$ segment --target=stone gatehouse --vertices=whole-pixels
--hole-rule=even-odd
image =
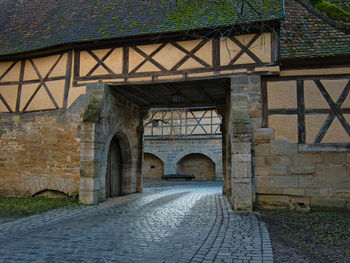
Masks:
[[[199,14],[180,2],[179,9],[174,9],[174,1],[135,1],[135,6],[123,0],[117,6],[113,0],[102,1],[96,0],[84,2],[84,9],[78,1],[65,2],[65,6],[50,0],[46,8],[38,7],[35,1],[1,1],[0,8],[5,11],[0,20],[0,196],[30,196],[45,190],[55,190],[71,195],[78,193],[83,203],[96,203],[110,197],[142,191],[145,121],[151,108],[213,107],[222,118],[221,131],[223,194],[228,196],[235,210],[251,210],[254,204],[295,208],[301,206],[350,209],[350,56],[349,35],[327,24],[294,0],[257,2],[239,11],[235,5],[223,11],[219,1],[213,1]],[[185,20],[189,13],[192,20]]]

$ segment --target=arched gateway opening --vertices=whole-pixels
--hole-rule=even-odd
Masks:
[[[120,145],[119,141],[116,136],[114,136],[110,144],[108,155],[107,163],[106,182],[106,198],[122,195],[123,175],[123,159]]]
[[[184,156],[177,164],[177,173],[182,174],[191,174],[195,175],[195,179],[197,180],[204,181],[210,181],[208,180],[214,181],[216,180],[215,169],[215,163],[208,157],[203,154],[198,153],[195,153]]]
[[[160,158],[153,154],[149,153],[144,153],[144,158],[143,173],[143,177],[148,178],[157,179],[161,179],[164,174],[164,164],[162,160]]]

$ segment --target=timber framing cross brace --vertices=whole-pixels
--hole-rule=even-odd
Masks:
[[[329,129],[335,118],[337,118],[347,134],[350,138],[350,126],[343,114],[350,114],[350,108],[342,108],[343,105],[350,92],[350,81],[349,79],[336,101],[334,101],[325,87],[322,83],[322,79],[311,79],[328,105],[329,109],[306,109],[305,104],[305,99],[304,80],[297,80],[297,109],[268,109],[267,94],[267,86],[265,81],[262,85],[264,121],[264,127],[268,127],[268,115],[297,115],[298,125],[298,143],[306,143],[306,115],[311,115],[328,114],[327,117],[312,143],[317,144],[321,143],[324,137]],[[339,79],[345,79],[340,76]]]
[[[68,97],[70,86],[71,79],[72,59],[72,51],[60,54],[48,71],[44,76],[42,75],[33,59],[22,60],[14,61],[5,71],[0,77],[0,81],[4,79],[19,62],[20,66],[19,81],[10,81],[0,82],[0,86],[9,86],[13,85],[17,86],[16,104],[14,108],[15,109],[11,109],[10,104],[6,101],[5,97],[0,94],[0,100],[5,106],[9,112],[14,112],[26,111],[42,87],[44,88],[52,103],[55,109],[59,109],[60,108],[59,104],[50,90],[48,83],[51,81],[65,80],[64,89],[63,104],[63,108],[67,108]],[[29,84],[35,84],[38,83],[38,85],[25,103],[21,110],[20,108],[23,102],[21,97],[24,85]],[[59,76],[51,76],[52,72],[56,69],[58,64],[62,61],[62,58],[67,54],[67,59],[65,75]],[[36,79],[24,80],[24,74],[26,69],[31,66],[34,71],[36,75]]]
[[[168,41],[160,43],[153,51],[149,53],[143,50],[142,46],[150,43],[140,43],[140,45],[129,46],[121,48],[122,56],[122,62],[117,62],[122,69],[121,72],[115,72],[104,62],[113,55],[117,47],[112,48],[107,46],[108,51],[100,59],[96,54],[93,49],[87,50],[75,50],[74,81],[74,86],[85,85],[80,82],[92,80],[105,80],[122,79],[127,82],[129,78],[139,78],[152,76],[152,81],[156,83],[158,76],[167,76],[181,74],[186,78],[188,74],[225,70],[269,66],[275,65],[277,60],[274,50],[271,50],[271,62],[263,62],[251,49],[256,41],[264,35],[260,33],[256,33],[247,43],[243,43],[235,36],[228,37],[228,40],[235,44],[237,50],[231,50],[226,45],[227,52],[223,51],[220,42],[225,40],[216,38],[210,39],[201,39],[199,43],[188,49],[182,46],[180,42],[173,41],[171,42]],[[169,47],[174,48],[182,53],[184,56],[168,68],[155,58],[160,52]],[[83,75],[80,74],[80,66],[81,52],[86,52],[97,62]],[[210,63],[199,56],[197,52],[210,43],[211,41],[211,54],[212,61]],[[130,65],[131,56],[130,58],[131,51],[137,53],[143,60],[136,65]],[[232,51],[237,51],[234,57],[227,63],[223,64],[220,58],[224,53],[230,55]],[[189,69],[184,69],[180,68],[190,59],[198,63],[197,68]],[[245,53],[253,62],[245,64],[236,63]],[[156,70],[147,72],[140,70],[147,62],[154,66]],[[96,69],[101,66],[106,72],[100,74],[96,74]],[[275,40],[273,36],[271,38],[271,47],[275,48]]]
[[[156,114],[161,114],[161,120],[166,120],[167,111],[157,111],[152,114],[153,118],[148,122],[144,129],[150,129],[150,136],[168,136],[175,135],[181,136],[204,135],[220,135],[220,127],[222,119],[220,115],[216,114],[215,116],[213,113],[213,109],[209,107],[209,108],[203,110],[203,112],[196,110],[188,109],[184,110],[180,109],[176,111],[178,118],[174,118],[174,114],[171,110],[170,125],[166,122],[162,121],[160,126],[154,126],[152,120],[160,121]],[[170,134],[165,134],[164,132],[166,128],[170,128]],[[179,133],[174,135],[171,130],[176,130],[178,127]],[[197,127],[200,127],[201,131],[199,134],[195,132]],[[159,135],[154,132],[155,129],[159,129],[160,133]],[[207,122],[203,123],[203,121],[209,119],[210,121],[208,124]],[[180,124],[173,124],[176,120]],[[220,123],[214,122],[216,118]],[[184,117],[183,117],[181,112],[184,112]],[[195,115],[199,113],[201,114],[199,116]],[[209,112],[209,117],[206,117]]]

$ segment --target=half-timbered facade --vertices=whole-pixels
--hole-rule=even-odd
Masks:
[[[107,0],[103,9],[96,0],[81,8],[75,3],[58,15],[51,18],[40,11],[35,4],[27,1],[4,1],[0,6],[9,11],[0,20],[0,166],[0,195],[32,195],[45,190],[61,191],[69,195],[78,193],[82,202],[95,203],[112,196],[142,191],[143,143],[144,135],[160,130],[144,126],[144,119],[153,108],[213,107],[221,117],[221,125],[209,125],[211,133],[221,132],[222,154],[223,194],[229,196],[234,209],[252,209],[253,204],[272,206],[335,206],[349,209],[350,157],[350,98],[349,94],[350,84],[349,36],[325,24],[293,0],[286,1],[254,2],[256,6],[247,6],[239,12],[225,13],[215,19],[221,7],[214,1],[206,12],[207,18],[204,22],[194,15],[194,24],[177,20],[178,16],[171,12],[163,17],[168,9],[156,1],[136,1],[133,8],[124,0],[118,6]],[[209,131],[201,124],[206,116],[191,119],[196,121],[191,128],[181,120],[188,119],[187,112],[186,117],[176,120],[180,132],[192,135],[201,130]],[[38,23],[30,22],[22,13],[28,9],[37,14]],[[324,29],[331,35],[332,39],[324,39]],[[60,7],[56,3],[49,6],[53,11]],[[169,129],[160,124],[162,135]],[[142,5],[142,16],[134,15],[141,12],[138,5]]]
[[[195,175],[196,180],[214,180],[223,181],[222,160],[222,140],[221,129],[222,119],[214,107],[192,107],[190,108],[166,108],[150,109],[149,117],[144,120],[144,169],[143,176],[157,179],[161,179],[164,174],[169,174],[182,173]]]

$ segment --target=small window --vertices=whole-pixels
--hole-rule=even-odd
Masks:
[[[154,168],[156,167],[153,165],[151,165],[152,170]]]
[[[157,120],[152,120],[152,127],[158,127],[159,125],[159,121]]]

